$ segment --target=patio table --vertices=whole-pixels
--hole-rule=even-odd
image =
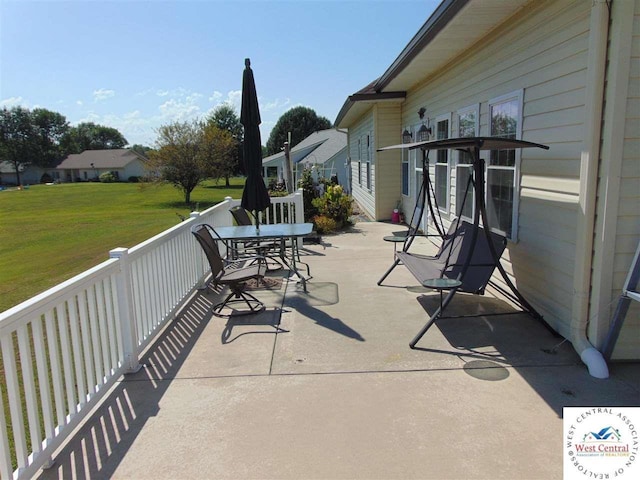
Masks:
[[[281,243],[280,258],[290,271],[298,277],[303,286],[304,291],[307,292],[306,283],[306,278],[299,272],[296,259],[299,255],[297,243],[297,239],[307,236],[312,232],[313,223],[300,223],[286,224],[283,223],[279,224],[261,224],[258,231],[255,225],[220,227],[215,227],[215,231],[222,240],[234,242],[243,241],[252,241],[277,240]],[[291,239],[291,255],[289,260],[287,257],[286,239]]]

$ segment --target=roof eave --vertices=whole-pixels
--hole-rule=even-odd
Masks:
[[[358,102],[368,102],[373,103],[385,101],[404,101],[406,98],[406,91],[399,91],[397,92],[363,93],[357,93],[349,96],[343,105],[336,118],[334,124],[336,128],[345,128],[341,124],[354,104]]]
[[[444,0],[433,13],[418,32],[407,45],[396,59],[374,85],[375,92],[381,92],[403,69],[407,67],[412,60],[419,54],[457,14],[470,0]]]

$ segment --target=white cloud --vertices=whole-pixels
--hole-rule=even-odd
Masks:
[[[290,105],[291,102],[289,98],[288,98],[284,100],[276,99],[273,101],[263,104],[261,108],[266,112],[268,112],[274,110],[279,111],[283,110],[286,106]]]
[[[83,105],[83,101],[81,100],[77,100],[76,103],[78,106],[82,106]]]
[[[216,103],[221,99],[223,95],[222,93],[218,91],[214,91],[212,95],[209,97],[209,101],[212,102]]]
[[[0,100],[0,107],[5,107],[9,108],[19,106],[24,106],[28,108],[28,104],[24,100],[22,97],[10,97],[10,98],[2,100]]]
[[[174,99],[170,99],[158,107],[160,111],[161,118],[166,121],[183,121],[190,120],[198,116],[200,112],[200,107],[191,101],[182,101]]]
[[[96,101],[102,101],[115,96],[115,92],[114,90],[106,89],[97,89],[99,90],[94,90],[93,94],[95,102]]]

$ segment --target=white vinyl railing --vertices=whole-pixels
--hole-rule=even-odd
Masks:
[[[52,453],[66,441],[74,429],[101,400],[122,374],[137,371],[142,352],[182,307],[206,276],[209,269],[202,251],[190,232],[190,227],[198,222],[221,226],[233,225],[229,209],[241,202],[227,197],[223,202],[201,213],[194,212],[189,219],[130,249],[118,248],[111,250],[109,260],[0,314],[0,480],[31,478],[41,468],[50,465]],[[304,217],[302,195],[301,189],[292,196],[272,198],[272,205],[261,219],[265,223],[301,223]]]

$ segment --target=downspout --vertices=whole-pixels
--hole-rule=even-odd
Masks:
[[[601,353],[589,342],[587,335],[593,252],[598,171],[602,130],[602,116],[604,97],[609,17],[609,7],[606,0],[593,0],[590,19],[586,81],[584,142],[581,155],[580,176],[580,187],[577,224],[576,253],[574,273],[572,315],[571,324],[571,341],[576,351],[588,368],[590,374],[597,378],[608,378],[609,374],[607,365]]]

